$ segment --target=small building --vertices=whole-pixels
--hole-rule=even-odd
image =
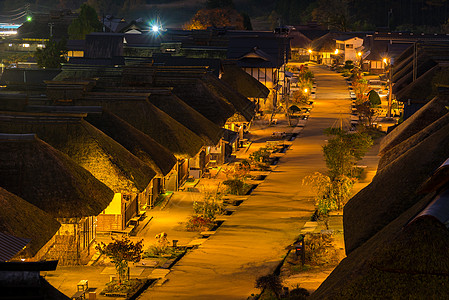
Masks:
[[[356,63],[360,61],[360,56],[359,58],[358,53],[361,49],[364,40],[363,39],[356,36],[346,35],[335,36],[336,45],[336,49],[338,49],[341,53],[342,59],[343,57],[343,62],[350,61],[354,63]]]
[[[106,207],[96,212],[93,216],[97,216],[97,227],[116,229],[121,230],[126,227],[130,219],[139,213],[139,201],[145,201],[146,190],[152,179],[156,174],[152,169],[114,140],[84,120],[85,114],[65,114],[10,112],[3,112],[0,116],[0,131],[11,133],[34,133],[54,147],[69,156],[74,162],[88,171],[96,178],[112,190],[115,194],[113,201],[109,205],[115,206],[118,201],[120,210],[117,214],[106,220],[100,214]],[[100,191],[92,190],[92,195]]]
[[[0,151],[2,159],[0,163],[0,176],[3,187],[32,204],[28,205],[20,203],[25,210],[21,213],[30,214],[30,206],[36,206],[49,215],[40,222],[35,220],[31,223],[35,217],[29,219],[28,226],[13,234],[26,234],[30,237],[36,238],[33,228],[42,233],[41,237],[33,241],[28,255],[33,255],[34,259],[38,260],[43,257],[59,259],[62,264],[78,264],[83,255],[88,255],[90,247],[96,236],[96,216],[110,204],[114,193],[107,187],[95,178],[86,170],[78,165],[68,157],[41,140],[33,134],[0,134]],[[59,227],[54,218],[62,225],[54,236],[50,240],[49,235],[54,229]],[[2,131],[7,131],[5,125],[7,116],[1,115]],[[8,226],[21,226],[14,220],[10,220]],[[47,224],[38,225],[42,222],[46,222]],[[48,234],[44,234],[46,229]]]

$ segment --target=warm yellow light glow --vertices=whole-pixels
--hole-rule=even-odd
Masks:
[[[387,58],[384,58],[383,61],[386,65],[388,61]]]
[[[312,49],[308,49],[308,51],[311,55],[312,52]]]
[[[362,56],[362,52],[358,52],[357,54],[358,56]]]
[[[304,92],[307,93],[308,91],[307,87],[306,89],[305,87]]]
[[[336,49],[334,53],[337,54],[339,53],[339,49]]]

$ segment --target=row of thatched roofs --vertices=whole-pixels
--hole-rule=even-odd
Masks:
[[[380,151],[381,157],[377,173],[372,182],[349,201],[344,210],[344,228],[347,257],[343,260],[313,295],[312,299],[449,299],[449,269],[449,232],[447,227],[449,218],[448,166],[449,150],[449,94],[439,94],[416,113],[397,127],[382,140]]]
[[[10,105],[7,96],[2,97],[0,116],[0,197],[2,208],[0,222],[0,232],[32,240],[26,250],[31,257],[56,233],[60,225],[54,218],[76,218],[97,215],[107,207],[116,192],[138,193],[144,190],[155,176],[166,176],[173,168],[179,159],[193,157],[205,146],[216,146],[225,133],[222,127],[230,118],[246,122],[250,122],[254,114],[254,104],[225,82],[210,74],[206,68],[156,67],[141,65],[122,69],[98,67],[68,66],[54,80],[47,83],[47,97],[45,102],[57,105]],[[5,111],[5,107],[14,107],[15,111]]]

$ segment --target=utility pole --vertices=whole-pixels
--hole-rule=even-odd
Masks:
[[[53,36],[53,29],[54,23],[48,23],[48,25],[50,28],[50,38],[54,37]]]

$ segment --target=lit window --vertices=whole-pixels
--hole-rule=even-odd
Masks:
[[[9,47],[12,47],[13,45],[14,44],[9,44]]]
[[[37,47],[40,48],[44,48],[44,45],[42,44],[38,44]]]
[[[30,44],[24,44],[22,45],[25,49],[26,48],[30,47]]]

